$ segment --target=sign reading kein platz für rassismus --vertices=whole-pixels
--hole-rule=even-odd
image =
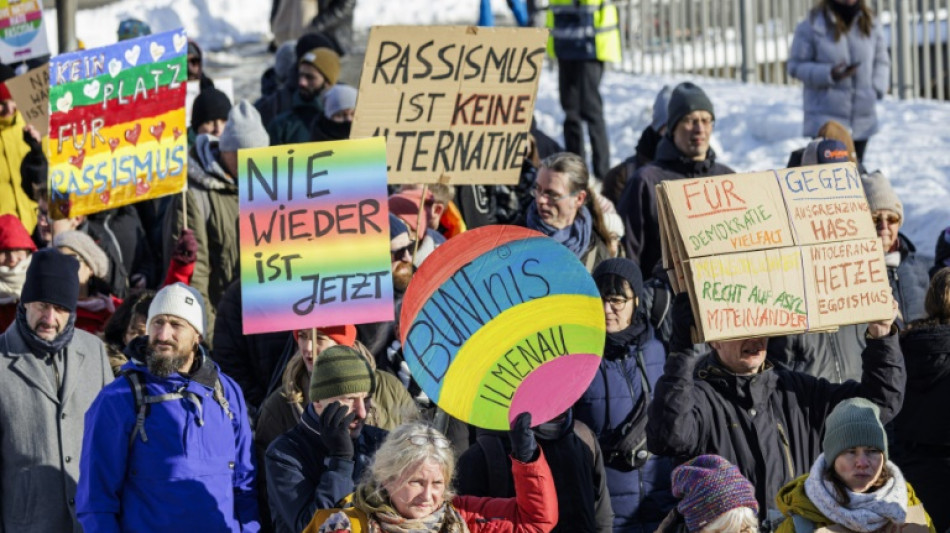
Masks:
[[[698,337],[705,341],[835,329],[839,325],[868,322],[885,318],[893,314],[881,241],[877,238],[857,169],[851,162],[695,179],[668,181],[657,186],[664,259],[679,287],[688,291],[696,318]]]
[[[547,30],[538,28],[509,28],[410,26],[372,27],[367,45],[351,138],[381,135],[387,138],[387,160],[390,183],[517,183],[525,153],[545,51]]]
[[[394,317],[388,218],[384,139],[377,138],[287,145],[238,151],[243,332],[248,334],[326,326],[388,321]]]

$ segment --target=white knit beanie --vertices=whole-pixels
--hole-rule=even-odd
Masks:
[[[884,209],[892,211],[899,215],[903,224],[904,212],[902,203],[893,189],[887,178],[878,170],[862,178],[862,182],[871,212]]]
[[[205,318],[203,298],[197,290],[180,282],[161,288],[154,297],[148,311],[147,324],[150,324],[154,317],[160,315],[170,315],[183,319],[195,328],[203,338],[205,334]]]
[[[261,116],[255,107],[248,100],[243,100],[231,108],[226,125],[219,139],[219,150],[229,152],[236,151],[240,149],[268,147],[270,143],[270,138],[261,121]]]

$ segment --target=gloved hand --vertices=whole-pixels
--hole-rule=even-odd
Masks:
[[[327,406],[321,415],[322,429],[319,435],[328,451],[328,456],[351,460],[354,454],[354,447],[349,427],[357,415],[353,412],[349,412],[349,407],[343,405],[339,402],[333,402]]]
[[[670,352],[678,352],[688,350],[693,346],[691,334],[691,328],[695,323],[687,291],[676,295],[673,301],[671,311],[672,329],[670,339]]]
[[[537,455],[537,442],[534,434],[531,428],[531,416],[528,412],[519,414],[511,424],[509,433],[509,437],[512,451],[511,454],[514,459],[524,463],[530,462],[536,459]]]
[[[195,262],[197,256],[198,244],[195,238],[193,230],[189,229],[184,229],[177,241],[173,250],[172,259],[184,265],[187,265]]]

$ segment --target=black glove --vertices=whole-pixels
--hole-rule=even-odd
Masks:
[[[349,412],[349,407],[343,405],[339,402],[333,402],[327,406],[321,415],[322,429],[320,436],[328,452],[327,456],[351,460],[354,454],[354,447],[349,427],[357,415],[353,412]]]
[[[537,456],[537,444],[534,433],[531,429],[531,417],[530,413],[520,413],[512,423],[510,428],[509,435],[512,450],[511,454],[513,458],[523,463],[532,462]]]
[[[691,328],[695,323],[688,295],[685,291],[676,295],[673,302],[671,310],[672,330],[670,340],[670,352],[678,352],[691,349],[693,345],[691,334]]]

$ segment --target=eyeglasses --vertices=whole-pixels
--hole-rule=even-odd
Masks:
[[[415,249],[415,241],[411,241],[409,244],[404,247],[398,249],[391,252],[391,258],[393,261],[398,260],[402,258],[407,254],[411,257],[414,249]]]
[[[543,197],[550,203],[554,203],[558,202],[563,199],[569,197],[573,197],[577,195],[580,191],[573,192],[567,195],[563,195],[555,193],[548,191],[542,191],[538,186],[534,186],[530,191],[531,195],[537,200]]]
[[[602,297],[603,302],[611,307],[612,311],[620,311],[625,308],[627,304],[632,298],[625,298],[617,296],[611,296],[609,297]]]
[[[448,439],[439,436],[431,435],[420,435],[418,434],[407,437],[407,440],[412,444],[418,446],[424,446],[427,444],[431,444],[440,449],[445,449],[449,448],[451,444]]]
[[[889,225],[900,223],[901,217],[895,213],[873,213],[872,216],[872,220],[875,226],[879,225],[882,220],[883,220]]]

